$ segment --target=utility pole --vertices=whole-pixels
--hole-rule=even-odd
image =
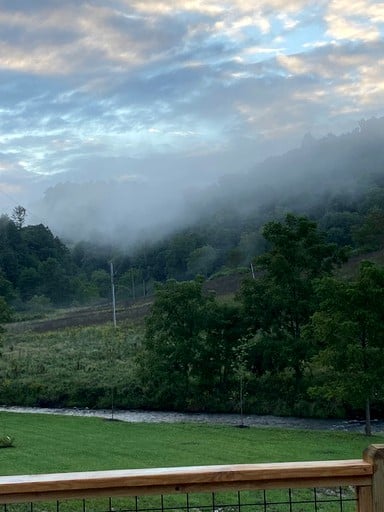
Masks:
[[[114,276],[113,264],[114,263],[110,262],[110,268],[111,282],[112,298],[113,318],[114,327],[116,328],[117,324],[116,319],[116,306],[115,295]]]
[[[114,278],[114,274],[113,263],[111,260],[110,265],[111,286],[112,296],[113,320],[114,328],[118,327],[117,326],[116,319],[116,308],[115,293]],[[113,422],[114,418],[114,385],[112,385],[111,394],[111,419]]]

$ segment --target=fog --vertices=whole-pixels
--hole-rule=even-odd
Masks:
[[[69,244],[84,240],[102,244],[111,244],[131,250],[141,243],[155,242],[181,228],[200,222],[216,212],[236,212],[245,215],[275,202],[290,210],[304,211],[325,200],[327,195],[350,193],[358,194],[361,187],[374,176],[382,174],[384,167],[384,117],[361,122],[349,132],[339,136],[331,135],[317,139],[308,134],[304,136],[300,146],[280,155],[274,156],[247,168],[235,168],[236,162],[229,162],[236,172],[222,174],[220,166],[209,166],[205,175],[193,169],[202,163],[196,158],[155,163],[149,170],[143,169],[143,162],[130,162],[127,166],[121,161],[121,168],[115,167],[114,173],[107,173],[108,160],[95,162],[95,172],[93,181],[83,179],[59,181],[46,190],[43,197],[31,205],[29,222],[34,223],[38,219],[49,227]],[[102,177],[108,174],[107,180]]]
[[[87,167],[92,166],[92,172],[70,173],[49,177],[45,181],[49,184],[39,197],[28,201],[29,223],[43,222],[68,243],[78,242],[82,240],[131,248],[143,241],[156,241],[180,228],[196,221],[202,213],[196,205],[210,187],[215,187],[224,173],[234,168],[241,174],[249,168],[246,163],[239,169],[241,162],[232,155],[221,155],[208,157],[204,155],[191,157],[173,157],[146,159],[123,159],[111,162],[110,158],[87,160]]]
[[[352,9],[346,0],[315,2],[271,0],[199,0],[187,2],[183,0],[112,0],[24,1],[2,0],[0,12],[1,47],[0,58],[0,212],[9,214],[17,203],[27,207],[29,223],[43,222],[69,243],[81,239],[118,244],[131,248],[143,239],[156,240],[218,208],[251,209],[289,188],[301,195],[312,194],[311,179],[321,189],[324,183],[316,177],[324,171],[324,180],[332,180],[350,157],[327,144],[327,152],[299,153],[304,136],[310,132],[316,142],[332,133],[336,136],[355,130],[360,120],[384,115],[384,67],[380,65],[384,51],[384,10],[375,0],[360,0]]]

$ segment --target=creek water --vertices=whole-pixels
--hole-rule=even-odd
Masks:
[[[364,420],[320,419],[285,417],[262,415],[245,415],[241,418],[238,414],[191,413],[126,410],[104,410],[72,408],[45,408],[10,406],[1,406],[0,411],[20,413],[48,414],[104,418],[135,423],[178,423],[182,422],[191,423],[232,425],[233,426],[262,427],[289,428],[311,430],[322,430],[364,432]],[[384,420],[372,420],[372,429],[373,433],[384,432]]]

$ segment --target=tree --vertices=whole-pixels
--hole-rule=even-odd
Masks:
[[[233,351],[233,359],[232,366],[234,373],[235,377],[238,381],[239,386],[238,393],[238,399],[240,418],[240,427],[245,427],[244,422],[244,406],[246,394],[246,384],[250,377],[250,374],[247,363],[247,358],[249,355],[249,340],[245,338],[244,340],[240,340],[239,344],[235,347]],[[237,394],[235,390],[235,396]]]
[[[366,434],[371,435],[370,412],[371,402],[382,396],[384,389],[382,378],[382,370],[384,363],[384,268],[369,262],[362,262],[356,279],[349,281],[328,277],[319,281],[317,287],[320,303],[318,311],[313,315],[309,330],[319,346],[318,364],[323,368],[322,373],[324,380],[314,387],[313,392],[330,400],[345,403],[354,407],[365,408],[366,424]]]
[[[10,321],[12,317],[12,312],[4,298],[0,296],[0,333],[1,331],[1,324],[6,323]]]
[[[193,250],[190,254],[188,258],[187,265],[188,271],[191,276],[194,277],[197,275],[202,275],[206,277],[213,271],[214,265],[217,258],[217,252],[211,245],[206,245]]]
[[[41,277],[36,269],[32,267],[24,267],[19,274],[18,287],[22,300],[28,300],[38,293],[41,287]]]
[[[17,281],[18,274],[20,270],[20,261],[24,252],[24,249],[20,232],[12,220],[6,215],[2,215],[0,218],[0,267],[5,278],[11,282],[14,285]]]
[[[374,207],[363,218],[362,224],[354,229],[354,237],[356,244],[366,251],[373,251],[383,247],[384,241],[384,210]]]
[[[26,249],[27,255],[36,262],[41,262],[46,260],[49,258],[53,258],[60,262],[62,265],[66,265],[69,270],[71,263],[71,259],[69,250],[59,238],[54,236],[48,227],[47,227],[42,224],[37,225],[30,225],[25,227],[19,232]]]
[[[233,349],[241,335],[238,308],[226,305],[219,305],[212,295],[204,293],[202,279],[186,282],[178,282],[171,280],[164,284],[157,286],[154,303],[146,324],[145,347],[139,358],[139,371],[147,406],[197,410],[221,403],[230,395]]]
[[[122,274],[118,279],[116,288],[117,292],[117,297],[123,299],[136,299],[137,297],[145,295],[146,289],[146,273],[139,268],[132,267]]]
[[[223,303],[216,300],[207,304],[207,329],[205,343],[201,346],[198,381],[200,395],[204,397],[206,402],[211,401],[213,405],[227,408],[232,400],[232,392],[238,383],[238,367],[232,363],[244,341],[245,334],[243,321],[238,305]]]
[[[15,207],[14,208],[12,212],[11,218],[18,229],[22,228],[24,224],[26,215],[26,210],[23,206],[19,205]]]
[[[3,271],[2,271],[0,267],[0,296],[4,298],[8,303],[14,299],[15,299],[16,294],[11,282],[5,278]]]
[[[315,310],[316,300],[314,289],[314,279],[330,273],[334,266],[344,258],[343,253],[336,246],[325,241],[325,235],[318,231],[316,223],[307,218],[288,214],[283,222],[273,221],[266,224],[262,232],[270,249],[256,259],[255,266],[258,271],[257,279],[247,279],[243,282],[239,296],[250,335],[259,335],[253,349],[256,358],[255,367],[262,371],[282,372],[286,367],[294,371],[296,392],[299,392],[303,370],[310,357],[310,347],[301,332]]]
[[[167,250],[165,252],[165,263],[168,278],[181,279],[185,279],[187,272],[187,260],[192,251],[201,246],[200,237],[193,232],[187,230],[173,236],[169,242]]]
[[[171,280],[163,285],[158,285],[153,306],[146,324],[145,349],[140,360],[141,374],[144,378],[145,387],[147,396],[151,396],[156,405],[179,407],[186,407],[191,397],[194,377],[198,368],[199,354],[206,335],[207,323],[207,305],[213,302],[212,296],[204,296],[202,292],[202,282],[199,280],[181,283]]]
[[[352,211],[328,211],[322,218],[320,222],[320,226],[326,233],[328,241],[340,245],[338,246],[354,245],[352,234],[352,230],[356,230],[356,226],[358,226],[361,219],[359,215],[356,211],[350,212]]]
[[[110,297],[111,291],[111,278],[109,273],[103,269],[99,269],[92,272],[91,277],[91,283],[97,290],[100,297],[105,298]]]
[[[55,304],[65,304],[69,302],[73,296],[72,284],[63,267],[55,258],[50,257],[41,263],[39,272],[41,283],[41,292]]]

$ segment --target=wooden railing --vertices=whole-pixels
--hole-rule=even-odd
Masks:
[[[297,462],[262,464],[250,464],[130,470],[106,471],[36,475],[6,476],[0,477],[0,503],[4,504],[95,497],[162,495],[167,494],[227,491],[237,491],[261,489],[331,488],[341,486],[353,486],[356,490],[358,512],[384,512],[384,445],[371,445],[364,453],[362,459],[313,462]]]

